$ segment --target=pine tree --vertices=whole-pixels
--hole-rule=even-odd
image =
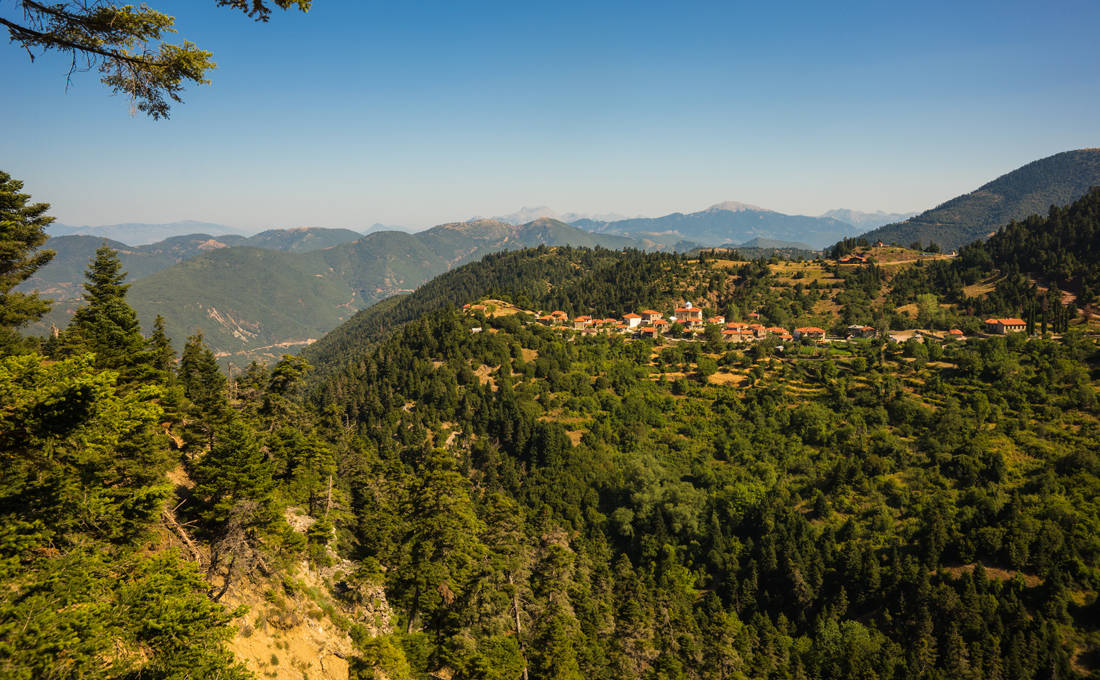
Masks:
[[[95,353],[97,367],[122,370],[124,379],[131,381],[145,376],[150,368],[150,359],[136,313],[125,299],[129,284],[124,283],[126,275],[121,269],[121,264],[116,251],[105,245],[100,247],[86,272],[85,292],[84,296],[86,304],[77,310],[65,332],[62,345],[66,352],[90,351]]]
[[[212,582],[210,594],[217,602],[240,575],[249,573],[256,562],[262,536],[281,521],[275,510],[273,493],[275,488],[271,463],[251,428],[240,417],[231,417],[225,425],[217,428],[211,448],[196,467],[194,475],[196,482],[194,494],[203,504],[199,514],[210,540],[211,549],[206,578]],[[221,587],[214,585],[219,578]]]
[[[195,494],[205,501],[202,517],[209,525],[221,525],[227,523],[235,505],[242,501],[252,501],[266,507],[271,505],[274,486],[271,463],[261,448],[258,438],[245,421],[235,415],[223,426],[216,429],[213,446],[196,467],[195,475],[196,481]]]
[[[192,402],[199,416],[206,420],[217,419],[228,406],[226,394],[226,381],[217,364],[216,358],[211,350],[204,345],[202,333],[198,332],[188,338],[181,355],[178,376],[186,397]]]
[[[159,313],[155,319],[153,332],[148,341],[148,348],[151,355],[151,363],[153,368],[165,377],[171,375],[175,369],[176,355],[171,345],[171,341],[166,332],[164,319]]]
[[[41,525],[58,544],[71,535],[86,534],[105,540],[121,540],[141,534],[144,525],[159,514],[162,501],[168,490],[162,475],[168,470],[165,452],[156,445],[153,433],[161,413],[150,392],[119,390],[116,372],[96,370],[85,356],[52,363],[44,362],[39,355],[0,358],[0,500],[0,526],[6,525],[5,513],[16,511],[23,520]]]
[[[31,196],[19,192],[24,184],[0,170],[0,354],[7,354],[21,345],[16,330],[40,318],[49,310],[49,301],[43,299],[36,293],[13,292],[13,288],[24,281],[52,259],[55,251],[38,249],[48,240],[44,228],[55,219],[45,215],[50,205],[45,203],[27,204]]]
[[[566,603],[552,599],[547,609],[537,623],[533,634],[532,677],[549,680],[582,680],[583,676],[578,665],[576,650],[576,645],[579,635],[577,623]]]
[[[438,637],[453,628],[457,623],[454,618],[462,614],[458,603],[466,596],[476,569],[487,552],[480,538],[483,528],[475,512],[470,495],[470,482],[458,471],[453,455],[436,450],[428,455],[419,476],[410,489],[403,510],[408,520],[408,530],[404,538],[407,560],[401,569],[400,577],[407,614],[407,630],[414,630],[422,619]]]

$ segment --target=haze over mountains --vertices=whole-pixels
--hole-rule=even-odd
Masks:
[[[227,225],[191,220],[167,223],[127,223],[93,226],[50,225],[47,230],[51,237],[82,236],[111,240],[133,246],[144,246],[181,236],[204,235],[216,236],[226,245],[248,245],[294,250],[315,249],[350,241],[380,231],[396,231],[414,233],[420,230],[405,226],[375,223],[361,230],[303,227],[271,229],[259,233]],[[836,220],[854,227],[853,233],[903,219],[916,213],[863,212],[856,210],[831,210],[818,218],[786,215],[780,212],[736,202],[723,202],[688,217],[709,213],[712,223],[715,211],[742,212],[749,208],[756,218],[751,234],[743,228],[744,219],[731,221],[731,230],[726,234],[720,221],[711,225],[704,231],[694,230],[695,242],[683,246],[716,246],[759,238],[820,243],[819,248],[836,241],[829,236],[837,230]],[[635,221],[644,221],[651,234],[645,234],[642,242],[656,248],[674,248],[678,242],[693,240],[689,238],[675,238],[681,212],[660,217],[628,216],[616,213],[599,213],[558,212],[546,205],[532,207],[526,206],[512,213],[487,218],[475,217],[466,221],[473,222],[489,219],[517,226],[542,218],[549,218],[592,231],[626,234],[636,226]],[[281,239],[292,232],[306,232],[296,248],[269,246],[259,237]],[[791,232],[789,218],[804,219],[801,224],[812,231],[824,225],[824,233],[818,236]],[[821,218],[821,226],[814,223]]]
[[[77,235],[108,239],[125,243],[132,246],[148,245],[173,237],[192,234],[227,235],[246,236],[246,231],[237,228],[219,224],[189,220],[160,224],[138,223],[128,223],[94,226],[72,226],[56,223],[50,225],[46,231],[52,237]]]
[[[882,211],[866,212],[847,209],[834,209],[825,212],[820,216],[833,218],[852,225],[860,229],[873,229],[888,224],[905,220],[917,214],[916,212],[900,213],[890,213]]]
[[[599,221],[611,221],[627,219],[627,216],[614,213],[598,214],[590,214],[571,212],[559,213],[546,205],[530,207],[526,206],[515,212],[505,215],[496,216],[491,219],[517,225],[526,223],[533,220],[546,217],[569,223],[574,223],[580,220],[587,219]],[[473,220],[482,219],[476,216]]]
[[[612,221],[584,219],[573,222],[576,226],[599,233],[619,234],[644,240],[658,247],[685,249],[681,244],[693,244],[697,246],[716,246],[759,238],[808,243],[815,248],[822,248],[842,238],[858,233],[859,229],[849,223],[830,217],[814,217],[786,214],[749,204],[730,201],[716,204],[702,211],[687,214],[676,213],[654,218],[634,218]]]

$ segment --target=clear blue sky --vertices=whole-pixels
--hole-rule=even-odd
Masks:
[[[214,52],[213,85],[188,90],[168,122],[129,116],[127,100],[109,95],[94,73],[77,74],[66,93],[64,58],[46,57],[32,64],[18,48],[1,44],[0,164],[67,224],[203,220],[250,228],[305,225],[363,228],[375,222],[419,226],[544,204],[565,211],[659,215],[736,199],[791,213],[816,214],[831,208],[923,210],[1034,159],[1073,148],[1100,146],[1100,4],[1092,0],[1033,2],[570,2],[388,2],[316,0],[310,14],[280,13],[266,26],[202,0],[146,0],[177,17],[180,36]],[[14,0],[0,0],[0,15],[14,16]]]

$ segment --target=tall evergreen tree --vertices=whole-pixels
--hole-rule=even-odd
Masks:
[[[87,269],[84,296],[86,304],[77,310],[65,332],[65,339],[61,345],[70,353],[77,351],[90,351],[96,353],[96,366],[121,370],[125,379],[136,379],[149,369],[150,357],[146,349],[146,340],[142,335],[136,312],[125,299],[128,288],[117,252],[105,245],[97,249],[95,256]]]
[[[454,456],[437,450],[429,454],[420,475],[409,490],[404,511],[409,523],[405,541],[408,557],[399,577],[403,586],[403,599],[407,608],[407,630],[413,630],[423,623],[438,636],[453,631],[457,623],[456,618],[462,615],[460,604],[467,595],[477,567],[487,551],[480,539],[483,529],[470,497],[470,482],[458,470]]]
[[[19,192],[24,184],[0,170],[0,353],[12,352],[20,344],[17,329],[39,318],[49,310],[49,302],[35,293],[13,292],[13,288],[24,281],[52,259],[54,251],[38,249],[48,240],[44,228],[55,219],[45,215],[50,204],[42,203],[29,204],[30,195]]]
[[[261,448],[258,438],[246,422],[238,417],[231,417],[225,425],[217,429],[213,446],[196,467],[195,475],[196,481],[195,494],[207,504],[202,516],[210,525],[220,525],[228,521],[235,504],[241,501],[252,501],[266,507],[271,505],[274,486],[271,463]]]
[[[218,601],[240,574],[247,574],[255,562],[265,530],[280,521],[274,506],[272,465],[251,428],[242,418],[233,416],[224,426],[217,428],[211,448],[195,468],[195,495],[203,505],[199,515],[205,526],[211,545],[211,554],[206,576],[214,583],[220,578],[220,586],[211,585],[211,595]]]
[[[151,355],[151,363],[153,368],[165,377],[172,373],[175,367],[176,356],[166,331],[164,318],[158,313],[154,322],[153,332],[148,341],[148,348]]]
[[[186,397],[191,401],[196,410],[196,415],[208,421],[219,418],[227,407],[226,380],[218,367],[216,358],[211,350],[205,346],[201,331],[188,338],[181,355],[178,376]]]

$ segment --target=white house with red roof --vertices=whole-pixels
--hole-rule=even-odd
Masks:
[[[987,332],[995,334],[1004,334],[1016,332],[1024,332],[1026,329],[1026,322],[1018,318],[993,318],[985,320],[984,324]]]

